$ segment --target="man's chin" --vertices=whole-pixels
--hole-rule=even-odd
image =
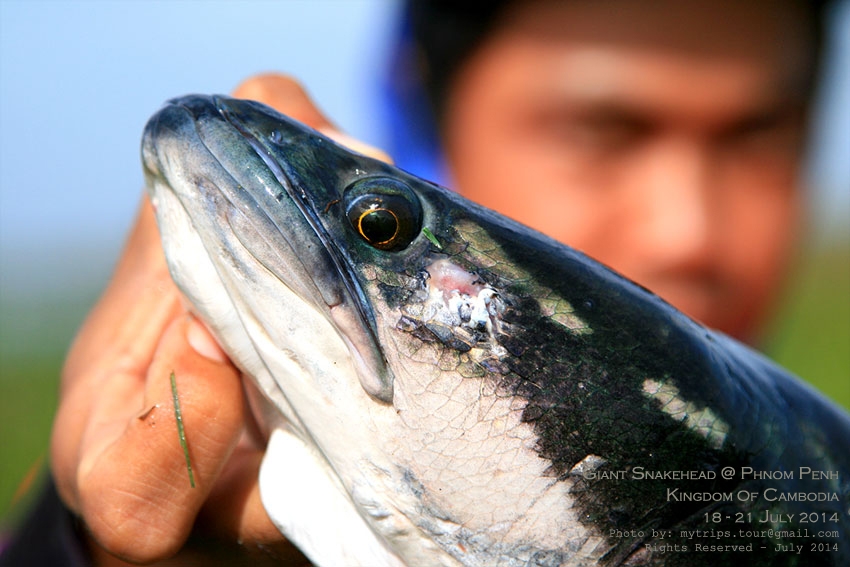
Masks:
[[[745,314],[749,309],[735,296],[724,292],[716,285],[699,282],[672,282],[668,281],[646,286],[688,316],[711,328],[719,330],[736,338],[747,341],[751,338],[750,333],[752,325],[745,324],[752,318]]]

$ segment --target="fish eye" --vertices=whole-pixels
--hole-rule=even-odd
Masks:
[[[422,219],[421,207],[418,200],[409,187],[396,180],[388,178],[375,178],[356,181],[345,190],[346,213],[349,221],[356,233],[372,247],[387,251],[397,251],[406,248],[420,232]]]

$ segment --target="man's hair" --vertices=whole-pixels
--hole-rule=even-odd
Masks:
[[[434,114],[438,121],[442,116],[447,96],[457,72],[498,23],[499,17],[508,5],[524,0],[409,0],[406,7],[409,29],[413,46],[417,53],[420,79]],[[804,85],[810,99],[820,75],[826,20],[832,0],[789,0],[797,3],[809,14],[805,23],[810,39],[810,62]]]
[[[409,0],[407,14],[413,46],[416,51],[420,77],[435,116],[440,118],[449,88],[458,70],[462,65],[491,32],[501,13],[512,0]]]

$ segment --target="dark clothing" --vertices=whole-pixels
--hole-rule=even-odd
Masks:
[[[89,567],[91,563],[82,544],[79,522],[65,506],[60,499],[52,478],[48,478],[46,485],[41,491],[39,499],[13,535],[8,547],[0,552],[0,567]]]

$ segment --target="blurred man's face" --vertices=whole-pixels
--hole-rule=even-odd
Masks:
[[[645,0],[520,2],[460,71],[448,101],[443,132],[455,186],[466,196],[582,250],[652,290],[698,320],[745,340],[752,339],[776,294],[795,239],[799,213],[798,176],[803,136],[805,42],[796,12],[775,2]]]

